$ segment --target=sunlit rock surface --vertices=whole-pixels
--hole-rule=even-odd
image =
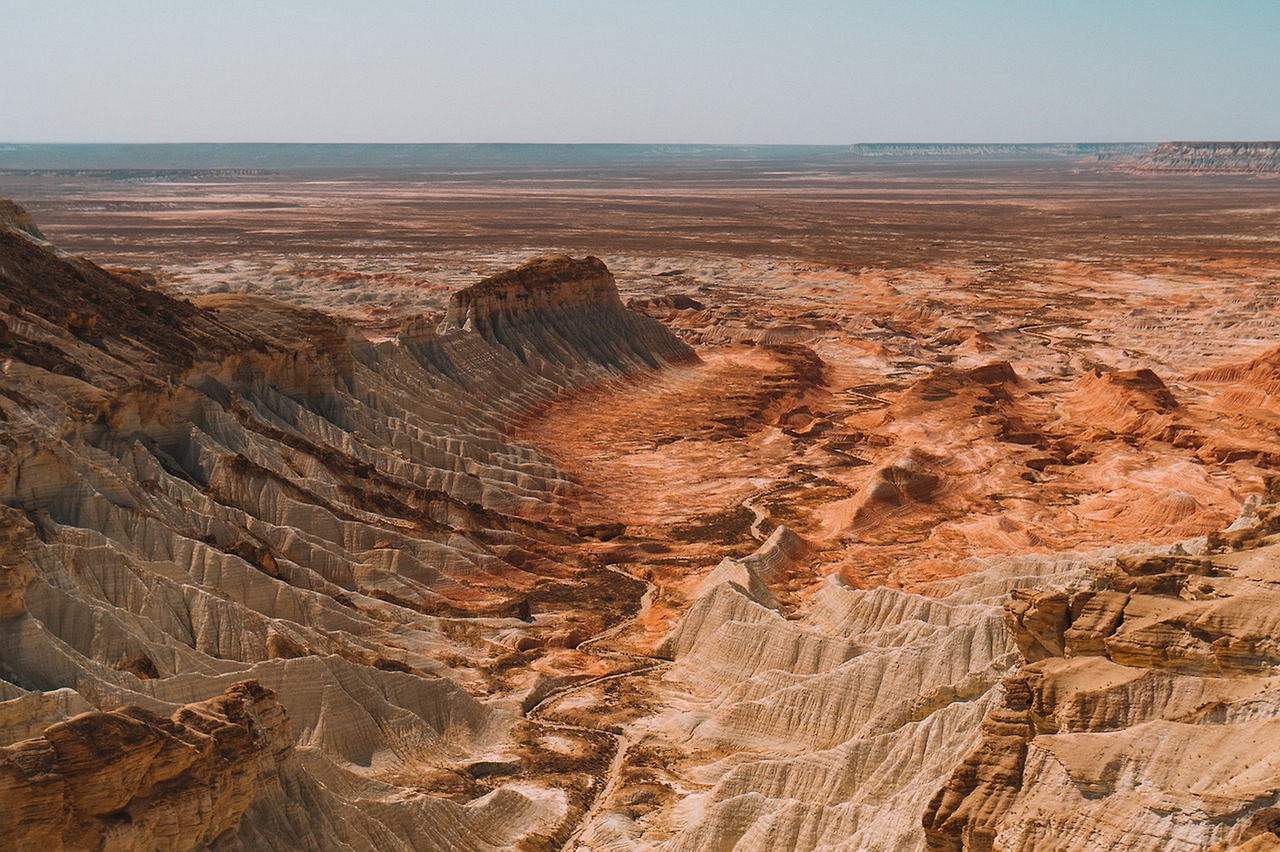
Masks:
[[[668,707],[629,727],[633,752],[681,755],[657,770],[668,793],[658,793],[651,762],[637,760],[578,839],[580,849],[919,849],[924,837],[919,815],[955,765],[977,743],[979,722],[1000,700],[1002,677],[1019,660],[1015,645],[1004,625],[1002,604],[1011,590],[1079,579],[1088,560],[1076,556],[1032,557],[975,563],[963,579],[933,587],[929,597],[888,589],[854,590],[834,577],[815,592],[803,615],[779,606],[766,587],[787,558],[806,558],[788,543],[795,535],[782,527],[753,557],[722,566],[708,577],[686,617],[657,650],[674,661],[650,687]]]
[[[622,769],[571,849],[1074,849],[1261,849],[1277,842],[1274,804],[1280,793],[1280,770],[1272,746],[1280,720],[1276,672],[1280,510],[1276,484],[1231,530],[1174,546],[974,561],[965,576],[911,594],[889,589],[853,590],[834,578],[814,593],[801,613],[780,605],[770,591],[791,533],[783,527],[749,559],[725,562],[707,577],[683,620],[655,651],[674,662],[650,673],[642,697],[653,711],[627,725]],[[550,709],[548,718],[572,718],[584,696]]]
[[[82,848],[263,848],[505,848],[518,841],[548,844],[581,806],[598,741],[570,734],[557,748],[515,750],[516,707],[475,697],[523,694],[538,676],[512,663],[502,632],[519,630],[532,644],[570,647],[636,597],[623,581],[587,587],[590,608],[562,602],[554,590],[579,572],[555,497],[573,487],[544,456],[509,436],[512,423],[559,393],[694,356],[655,320],[625,311],[601,262],[545,259],[515,272],[503,294],[540,293],[535,305],[508,304],[467,328],[410,322],[399,337],[377,345],[321,314],[253,296],[212,296],[192,305],[48,248],[18,208],[0,231],[0,311],[7,331],[0,401],[3,418],[0,489],[4,505],[3,585],[0,599],[0,718],[6,771],[0,816],[12,843]],[[550,781],[529,770],[516,785],[501,779],[541,762],[556,766]]]
[[[1244,522],[1222,533],[1280,456],[1275,426],[1277,274],[1264,180],[1185,178],[1183,195],[1148,177],[1072,172],[1059,183],[1044,162],[996,168],[956,159],[944,174],[963,177],[964,197],[887,166],[883,177],[760,173],[736,190],[712,170],[665,183],[660,206],[646,184],[507,182],[498,194],[479,177],[449,183],[247,175],[216,187],[87,179],[84,199],[55,179],[42,233],[161,274],[100,268],[51,247],[21,210],[8,210],[0,273],[1,430],[0,747],[18,754],[4,800],[34,842],[154,848],[752,849],[1093,848],[1266,848],[1274,839],[1269,751],[1240,744],[1269,738],[1270,583],[1222,561],[1255,558],[1248,572],[1269,571],[1268,510],[1250,501]],[[112,729],[122,766],[40,758],[66,733]],[[212,727],[238,739],[226,766],[174,760],[148,743],[196,755]],[[606,254],[610,262],[539,256],[550,245]],[[231,236],[206,235],[191,210],[215,212]],[[54,804],[40,778],[75,793]],[[121,789],[84,791],[80,773]],[[109,206],[122,196],[139,203],[123,218]]]
[[[1280,174],[1280,142],[1271,141],[1245,142],[1207,142],[1165,142],[1131,159],[1132,166],[1136,171],[1154,173],[1231,174]]]
[[[1276,584],[1280,553],[1272,538],[1280,525],[1274,479],[1260,508],[1231,531],[1208,537],[1202,554],[1126,556],[1092,570],[1084,588],[1016,591],[1005,607],[1010,631],[1026,662],[1005,679],[1002,696],[983,721],[981,743],[965,757],[930,804],[925,819],[929,849],[1222,849],[1276,842],[1273,804],[1280,793],[1280,768],[1272,747],[1280,720],[1277,686]]]

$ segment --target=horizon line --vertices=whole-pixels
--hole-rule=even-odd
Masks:
[[[880,145],[1038,145],[1093,144],[1126,145],[1174,143],[1260,143],[1280,140],[1252,139],[1085,139],[1017,140],[989,140],[979,141],[942,139],[922,141],[887,140],[845,142],[713,142],[667,141],[602,142],[578,141],[569,142],[519,141],[318,141],[311,140],[269,141],[256,140],[222,141],[185,140],[181,141],[18,141],[0,140],[0,147],[32,146],[91,145],[137,146],[152,145],[357,145],[382,146],[439,145],[476,146],[483,145],[534,146],[671,146],[694,147],[820,147],[835,148]]]

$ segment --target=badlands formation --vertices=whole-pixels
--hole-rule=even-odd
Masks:
[[[1275,174],[1280,172],[1280,142],[1254,142],[1250,143],[1228,142],[1168,142],[1135,156],[1132,161],[1135,168],[1141,171],[1158,172],[1178,172],[1202,174]]]
[[[1280,848],[1280,487],[1277,218],[1268,190],[1220,176],[1140,178],[1128,172],[1008,171],[985,161],[939,178],[952,194],[925,195],[910,168],[854,187],[761,169],[745,197],[710,171],[634,178],[663,193],[592,179],[437,185],[428,210],[399,179],[351,183],[246,175],[146,181],[23,176],[40,224],[15,203],[0,205],[0,830],[11,848],[475,850],[1259,850]],[[335,206],[360,233],[321,234]],[[575,220],[554,215],[565,192],[585,211]],[[505,228],[483,256],[464,247]],[[397,208],[412,225],[375,224]],[[576,242],[599,240],[608,265]]]

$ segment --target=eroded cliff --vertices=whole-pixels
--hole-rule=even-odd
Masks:
[[[1019,590],[1005,603],[1005,620],[1025,662],[1004,679],[1001,698],[982,723],[982,739],[933,798],[924,818],[929,849],[1263,849],[1279,844],[1275,806],[1280,797],[1280,767],[1273,747],[1280,724],[1276,614],[1279,573],[1280,481],[1270,479],[1263,505],[1227,532],[1208,536],[1202,552],[1120,557],[1090,571],[1084,587]]]
[[[701,257],[619,278],[672,289],[624,308],[602,262],[546,256],[463,289],[393,326],[369,309],[360,328],[299,304],[331,305],[332,294],[291,304],[201,283],[175,299],[173,284],[59,253],[18,208],[0,212],[0,356],[0,803],[16,843],[51,847],[457,849],[814,849],[1267,848],[1275,793],[1267,742],[1271,733],[1273,508],[1261,507],[1233,531],[1189,540],[1228,523],[1260,471],[1275,463],[1275,354],[1254,358],[1275,297],[1252,266],[1234,278],[1227,301],[1170,345],[1166,306],[1199,300],[1204,282],[1105,276],[1081,297],[1082,270],[1008,272],[994,259],[935,278]],[[390,286],[371,272],[359,295],[373,304]]]
[[[605,742],[587,732],[555,736],[517,719],[521,698],[576,658],[572,646],[636,605],[640,584],[607,572],[585,572],[574,529],[556,498],[576,487],[536,450],[510,437],[513,423],[558,394],[693,356],[690,350],[653,319],[625,312],[600,261],[541,260],[500,280],[505,293],[542,294],[531,304],[507,304],[486,314],[484,298],[474,300],[470,328],[410,321],[396,338],[376,344],[322,314],[254,296],[210,296],[192,304],[150,289],[144,276],[110,272],[50,247],[18,209],[0,226],[0,312],[5,362],[0,381],[0,493],[4,515],[0,682],[6,837],[19,847],[112,848],[502,848],[551,844],[585,805]],[[472,289],[482,295],[499,289],[492,280]],[[545,649],[538,667],[524,651]]]
[[[1270,141],[1205,141],[1201,142],[1168,142],[1160,144],[1128,161],[1126,166],[1142,173],[1239,174],[1275,175],[1280,172],[1280,142]]]

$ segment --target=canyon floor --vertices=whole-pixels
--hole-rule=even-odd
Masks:
[[[119,848],[806,849],[1263,849],[1279,835],[1280,771],[1271,754],[1280,709],[1276,518],[1264,480],[1280,466],[1280,214],[1274,178],[1209,174],[1145,175],[1050,156],[844,163],[800,160],[265,173],[3,172],[0,190],[31,212],[41,236],[6,253],[5,503],[10,514],[0,701],[0,786],[15,828],[35,841]],[[169,756],[244,719],[249,744],[216,766]],[[125,768],[82,744],[116,735]],[[173,356],[151,323],[163,315],[186,350]],[[118,288],[120,308],[93,307]]]

